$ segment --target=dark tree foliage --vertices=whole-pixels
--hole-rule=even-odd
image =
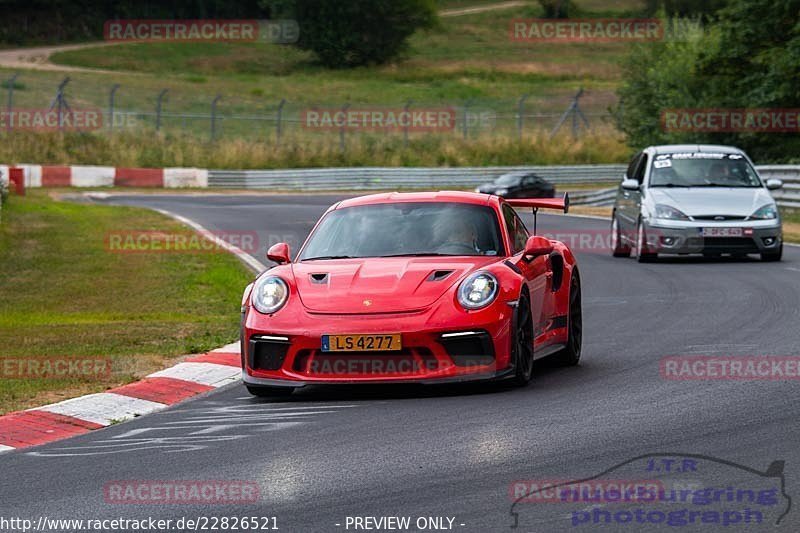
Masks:
[[[234,19],[265,18],[266,11],[261,7],[258,0],[43,0],[0,0],[0,43],[19,44],[52,43],[102,38],[104,23],[110,19],[186,19],[217,18]]]
[[[660,114],[664,109],[683,108],[741,109],[796,109],[800,107],[800,0],[729,0],[728,5],[717,13],[718,20],[706,26],[705,31],[680,42],[657,43],[636,48],[624,68],[624,82],[619,91],[621,107],[618,111],[619,125],[635,146],[668,142],[708,142],[737,145],[761,162],[800,162],[800,136],[797,132],[787,133],[741,132],[719,133],[664,132],[659,123]]]
[[[647,0],[645,12],[647,16],[653,16],[660,12],[665,14],[670,17],[682,17],[701,18],[705,20],[713,19],[714,15],[728,4],[728,0]]]
[[[273,16],[280,18],[296,18],[300,28],[299,47],[313,51],[324,65],[334,68],[343,68],[373,64],[381,64],[395,58],[407,49],[407,40],[417,29],[432,27],[436,22],[436,6],[434,0],[274,0],[265,2]]]
[[[544,12],[544,18],[556,19],[567,18],[574,15],[575,7],[572,0],[538,0]]]

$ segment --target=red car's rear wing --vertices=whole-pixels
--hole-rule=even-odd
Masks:
[[[567,192],[562,198],[542,198],[520,199],[507,199],[506,202],[513,207],[527,207],[535,209],[543,208],[544,209],[552,209],[561,210],[565,213],[567,213],[569,209],[569,197]]]

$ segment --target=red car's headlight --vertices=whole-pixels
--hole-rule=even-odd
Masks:
[[[467,310],[474,310],[484,308],[493,302],[498,293],[499,285],[495,276],[488,272],[475,272],[464,280],[459,287],[458,292],[458,300],[462,307]]]
[[[286,303],[289,293],[289,288],[285,281],[279,277],[275,276],[263,276],[256,281],[252,292],[252,302],[254,307],[260,312],[266,314],[271,314],[276,312]]]

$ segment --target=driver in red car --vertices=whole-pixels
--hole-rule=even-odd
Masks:
[[[463,255],[477,255],[481,253],[477,243],[477,230],[471,222],[466,220],[448,220],[447,223],[440,224],[435,228],[434,232],[437,242],[442,242],[437,251],[444,254]]]

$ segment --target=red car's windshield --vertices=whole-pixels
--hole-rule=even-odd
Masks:
[[[426,202],[422,203],[397,203],[356,206],[334,210],[327,215],[311,236],[301,255],[299,260],[427,255],[478,256],[491,256],[504,255],[503,243],[495,211],[487,206],[467,204]]]

